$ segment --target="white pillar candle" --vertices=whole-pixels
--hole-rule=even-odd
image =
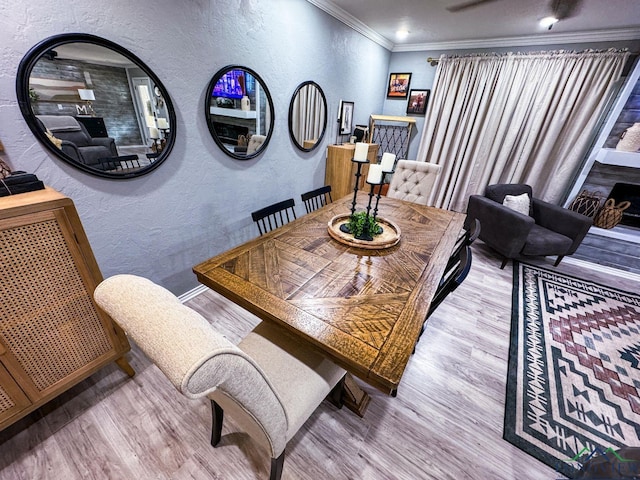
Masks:
[[[385,152],[382,157],[381,162],[382,170],[384,173],[388,173],[392,172],[394,167],[396,156],[395,154],[389,152]]]
[[[154,127],[149,127],[149,133],[150,138],[155,139],[161,138],[160,137],[158,128]]]
[[[369,144],[361,142],[355,143],[355,150],[353,160],[359,162],[368,162],[367,158],[369,146]]]
[[[376,185],[380,184],[382,180],[382,165],[378,164],[370,164],[367,179],[367,183],[371,184]]]
[[[161,118],[161,117],[157,119],[157,127],[161,129],[169,129],[169,125],[166,118]]]

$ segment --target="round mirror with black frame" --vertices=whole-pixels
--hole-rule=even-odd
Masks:
[[[311,151],[319,146],[326,131],[327,121],[327,102],[323,91],[319,85],[312,81],[305,81],[299,85],[294,93],[290,104],[288,121],[289,131],[292,140],[296,147],[301,150],[307,152]]]
[[[175,143],[176,125],[175,111],[167,91],[155,74],[136,56],[124,48],[108,40],[90,34],[72,33],[49,37],[30,49],[20,62],[16,80],[16,91],[20,109],[28,125],[38,140],[55,156],[73,166],[93,175],[114,179],[138,177],[155,169],[168,157]]]
[[[212,78],[207,88],[205,96],[205,113],[209,130],[214,140],[224,153],[238,160],[246,160],[254,158],[264,151],[273,133],[274,121],[274,107],[270,93],[265,83],[257,73],[247,67],[236,65],[229,65],[219,70]]]

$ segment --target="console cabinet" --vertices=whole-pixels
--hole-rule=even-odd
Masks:
[[[92,295],[102,277],[73,203],[70,199],[51,188],[5,197],[0,200],[0,288],[3,292],[0,307],[0,431],[114,360],[127,375],[133,376],[134,372],[123,356],[130,348],[124,332],[95,306]]]
[[[332,198],[336,200],[349,194],[353,194],[356,170],[358,166],[352,161],[355,151],[355,144],[345,144],[341,145],[328,145],[325,175],[325,185],[331,185],[332,189]],[[370,143],[367,157],[370,163],[377,163],[377,159],[378,145]],[[364,164],[361,169],[361,175],[359,185],[361,189],[365,183],[368,172],[368,164]]]

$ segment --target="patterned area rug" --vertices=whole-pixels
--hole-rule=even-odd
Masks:
[[[640,447],[640,296],[514,261],[513,305],[504,435],[505,439],[570,478],[576,475],[584,461],[600,453],[625,446]]]

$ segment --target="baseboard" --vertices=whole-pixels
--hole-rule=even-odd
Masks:
[[[200,285],[178,296],[178,299],[183,303],[184,303],[192,299],[198,295],[204,292],[209,288],[204,285]]]
[[[616,276],[640,282],[640,275],[633,272],[618,269],[611,267],[598,264],[575,258],[571,257],[564,257],[561,263],[566,263],[572,265],[593,270],[598,272]]]

